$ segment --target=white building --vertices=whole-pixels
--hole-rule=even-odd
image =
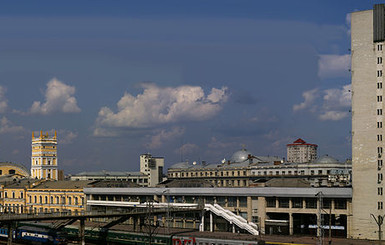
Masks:
[[[150,187],[154,187],[155,186],[163,180],[164,157],[154,157],[150,154],[148,153],[146,154],[141,154],[140,157],[140,172],[146,174],[148,177],[148,182]]]
[[[353,220],[352,237],[362,239],[378,239],[378,227],[373,217],[384,216],[384,205],[385,197],[383,193],[384,184],[383,179],[384,170],[383,163],[384,143],[385,139],[383,125],[385,110],[383,115],[384,105],[383,100],[385,100],[383,83],[384,69],[383,61],[385,48],[384,42],[385,38],[385,18],[384,14],[385,10],[383,4],[379,4],[374,6],[373,10],[353,12],[351,16],[351,49],[352,65],[351,69],[352,75],[352,160],[353,182]]]
[[[84,172],[79,173],[71,176],[71,180],[102,180],[125,181],[129,181],[143,187],[154,187],[163,180],[164,157],[153,157],[150,153],[140,155],[140,172],[118,171],[108,171]]]
[[[304,163],[313,161],[317,159],[317,147],[319,147],[315,144],[309,144],[300,138],[290,144],[287,144],[287,162]]]

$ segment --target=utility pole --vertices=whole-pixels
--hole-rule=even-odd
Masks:
[[[371,215],[375,221],[378,226],[378,239],[379,243],[377,244],[381,245],[382,243],[382,227],[384,219],[385,214],[384,216],[378,215],[376,219],[375,215],[371,214]]]
[[[323,193],[321,191],[316,194],[316,195],[318,198],[318,205],[317,222],[317,229],[318,243],[319,245],[323,245],[323,237],[322,220],[322,205],[323,201],[322,199]]]

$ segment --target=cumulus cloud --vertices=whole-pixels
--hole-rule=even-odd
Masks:
[[[73,143],[74,140],[78,137],[78,133],[77,132],[73,132],[69,130],[59,130],[58,133],[58,140],[60,144],[68,144]]]
[[[349,116],[349,110],[351,106],[351,85],[349,84],[339,88],[335,88],[323,90],[313,89],[314,90],[305,91],[303,94],[305,101],[298,105],[294,105],[293,108],[294,111],[307,110],[313,113],[317,113],[320,120],[331,120],[335,121],[343,119]],[[317,99],[322,95],[321,99]]]
[[[6,111],[8,107],[8,101],[5,96],[6,90],[7,89],[2,86],[0,86],[0,113],[2,113],[6,112]]]
[[[156,133],[156,134],[152,136],[150,141],[146,146],[151,149],[156,149],[161,147],[164,143],[179,137],[184,134],[184,128],[180,127],[174,127],[169,131],[165,130],[161,130]]]
[[[352,85],[348,84],[339,89],[329,89],[324,91],[323,102],[323,112],[320,116],[320,120],[334,120],[334,121],[343,119],[349,115],[349,109],[351,106],[351,86]]]
[[[318,63],[318,76],[321,78],[343,77],[348,77],[349,75],[349,70],[351,66],[351,57],[349,54],[341,55],[337,55],[331,54],[333,55],[320,55]]]
[[[124,95],[117,104],[117,111],[115,114],[109,107],[104,107],[100,109],[96,122],[97,128],[102,127],[116,127],[147,128],[162,124],[184,121],[200,121],[205,120],[214,116],[222,109],[222,104],[228,99],[227,88],[223,87],[219,89],[213,87],[207,96],[202,88],[198,86],[161,87],[154,84],[150,84],[146,83],[141,85],[143,89],[143,93],[136,96],[126,93]]]
[[[302,97],[303,95],[304,100],[302,103],[294,105],[293,108],[293,110],[294,112],[310,108],[311,107],[312,107],[315,101],[319,96],[318,92],[320,91],[316,88],[311,90],[303,92]]]
[[[195,153],[199,150],[199,146],[198,146],[195,144],[189,143],[187,143],[183,145],[179,148],[175,150],[175,153],[182,153],[182,155],[187,154],[191,154]]]
[[[45,101],[44,103],[37,101],[33,102],[30,112],[36,114],[48,114],[57,112],[70,113],[76,113],[82,111],[77,105],[77,101],[74,96],[75,92],[75,87],[67,85],[55,78],[47,83],[47,89],[45,92]]]
[[[25,129],[21,126],[17,126],[15,125],[9,120],[5,117],[2,117],[0,120],[0,134],[15,133],[23,132],[24,130]]]
[[[211,137],[211,139],[209,143],[208,144],[208,148],[213,149],[233,149],[237,147],[238,147],[238,143],[235,142],[231,140],[232,141],[224,141],[224,142],[219,140],[215,137]]]

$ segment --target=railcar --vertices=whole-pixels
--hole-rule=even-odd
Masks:
[[[25,226],[20,226],[16,228],[13,232],[13,239],[18,241],[30,243],[47,244],[59,245],[63,244],[67,244],[66,236],[63,232],[59,232],[54,230],[42,227],[31,226],[27,226],[23,225]],[[8,239],[8,228],[0,227],[0,237],[4,239]]]

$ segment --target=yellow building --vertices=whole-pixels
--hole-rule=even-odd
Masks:
[[[1,208],[3,212],[18,213],[23,213],[28,212],[28,206],[26,205],[26,201],[25,196],[26,198],[27,189],[36,184],[42,180],[30,179],[2,178],[1,191],[2,189],[1,196]]]
[[[83,188],[87,187],[93,181],[49,181],[49,180],[41,183],[32,187],[27,189],[26,198],[26,203],[25,205],[29,208],[29,212],[39,213],[44,212],[64,212],[77,213],[85,210],[85,196],[83,190]]]
[[[19,164],[8,162],[0,162],[0,176],[13,175],[17,178],[29,177],[30,176],[29,171],[25,166]]]
[[[56,130],[53,137],[49,137],[48,133],[44,134],[40,130],[40,137],[34,137],[34,133],[32,131],[32,146],[31,169],[31,178],[43,179],[58,180],[58,172],[57,149],[57,137]]]

